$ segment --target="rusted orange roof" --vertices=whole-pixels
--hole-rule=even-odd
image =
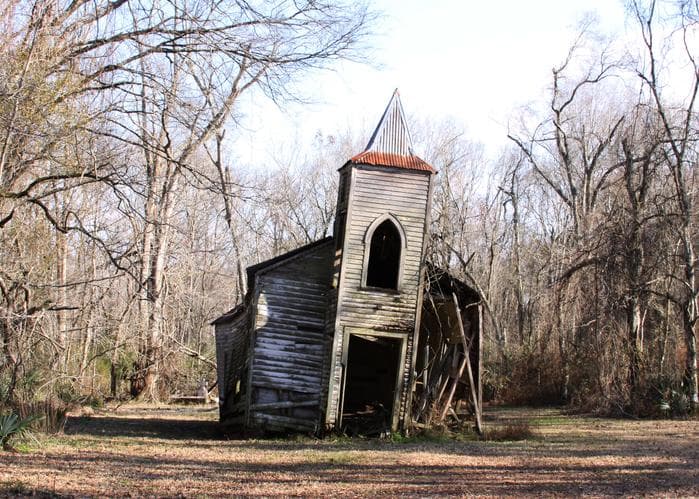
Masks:
[[[379,166],[384,166],[423,171],[436,172],[433,167],[417,156],[413,155],[403,155],[370,151],[366,151],[351,158],[350,162],[357,164],[365,164]]]
[[[350,162],[356,164],[365,164],[431,172],[436,173],[435,169],[430,165],[413,153],[412,142],[400,100],[397,88],[393,94],[383,114],[364,151],[351,158]]]

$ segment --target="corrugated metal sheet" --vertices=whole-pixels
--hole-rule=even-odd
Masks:
[[[419,157],[414,155],[410,156],[386,153],[370,151],[366,151],[355,156],[350,159],[352,163],[394,167],[422,171],[435,172],[434,168]]]
[[[424,171],[435,172],[434,168],[413,153],[412,142],[399,96],[398,90],[396,89],[364,151],[350,159],[350,162]]]

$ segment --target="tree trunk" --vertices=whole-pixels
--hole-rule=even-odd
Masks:
[[[697,299],[696,276],[694,265],[696,258],[691,238],[691,232],[687,226],[684,231],[685,269],[685,278],[689,292],[686,301],[683,305],[683,325],[685,340],[685,344],[687,351],[684,378],[684,382],[686,394],[689,400],[691,412],[696,412],[699,408],[699,378],[697,368],[697,345],[695,328],[697,321]]]

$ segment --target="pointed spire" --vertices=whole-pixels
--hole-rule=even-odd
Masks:
[[[436,172],[431,166],[413,153],[412,142],[404,112],[401,103],[398,89],[395,90],[379,122],[363,152],[351,158],[350,162],[407,169]]]
[[[404,156],[412,155],[412,142],[401,103],[398,89],[395,89],[389,102],[376,128],[364,151],[372,151],[381,153],[396,154]]]

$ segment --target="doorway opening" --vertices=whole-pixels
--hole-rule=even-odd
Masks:
[[[402,340],[398,338],[349,334],[342,419],[342,430],[349,435],[357,435],[374,436],[391,431],[401,353]]]

